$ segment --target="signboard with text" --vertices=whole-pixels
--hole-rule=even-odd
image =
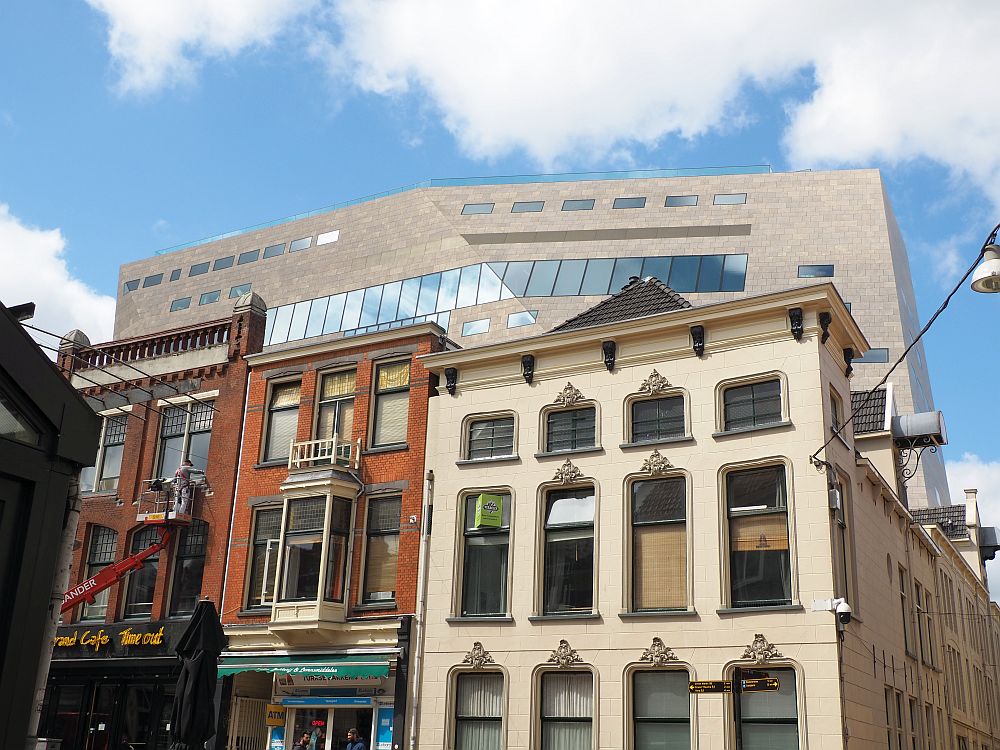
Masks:
[[[188,625],[187,619],[178,621],[105,624],[101,623],[60,626],[52,642],[53,660],[152,657],[173,656],[176,644]]]

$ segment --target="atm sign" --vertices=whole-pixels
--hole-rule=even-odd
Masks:
[[[286,708],[279,704],[268,704],[266,708],[265,725],[271,727],[284,726],[286,722]]]

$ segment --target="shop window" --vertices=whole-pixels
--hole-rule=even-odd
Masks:
[[[461,673],[456,676],[455,687],[455,733],[454,746],[455,750],[500,750],[504,745],[502,740],[503,678],[502,673]]]
[[[148,617],[151,615],[158,570],[159,552],[144,560],[143,566],[129,574],[123,614],[124,618],[128,619]],[[155,527],[142,527],[134,533],[132,539],[131,554],[136,554],[147,549],[160,541],[160,535]]]
[[[300,382],[277,383],[272,386],[268,405],[266,439],[263,459],[266,461],[287,459],[297,431],[300,387]]]
[[[545,497],[544,540],[543,613],[550,614],[594,611],[594,531],[595,495],[592,487],[565,490],[550,490]]]
[[[247,608],[270,606],[274,600],[274,581],[279,551],[282,509],[278,508],[258,510],[255,517],[252,547]]]
[[[726,478],[729,542],[731,607],[745,607],[787,605],[791,603],[791,582],[785,470],[783,466],[771,466],[765,468],[729,472]]]
[[[632,562],[632,608],[637,611],[680,609],[687,608],[687,579],[686,480],[682,475],[663,479],[636,481],[631,486]]]
[[[550,452],[583,449],[595,447],[596,443],[596,410],[593,406],[575,409],[551,411],[546,414],[545,451]]]
[[[794,670],[768,668],[768,675],[779,679],[779,690],[775,692],[745,692],[740,694],[742,723],[740,729],[743,748],[766,748],[770,750],[796,750],[800,747],[799,742],[797,707],[796,676]]]
[[[685,671],[675,670],[643,671],[632,672],[632,702],[633,750],[666,750],[672,748],[691,748],[690,708],[691,699],[688,689],[689,674]]]
[[[207,523],[199,519],[193,519],[191,524],[181,530],[174,558],[173,582],[171,590],[170,616],[183,616],[192,614],[199,599],[204,569],[208,527]]]
[[[684,397],[679,395],[660,398],[636,400],[632,402],[630,407],[631,425],[630,442],[654,442],[685,436]]]
[[[120,475],[128,415],[104,417],[99,453],[94,467],[84,468],[81,473],[80,482],[81,492],[106,491],[113,491],[117,489]]]
[[[373,439],[372,443],[373,447],[406,443],[407,435],[410,377],[410,363],[406,361],[380,365],[376,366],[376,382]]]
[[[320,386],[316,439],[337,438],[337,459],[346,459],[350,457],[354,418],[356,371],[351,370],[323,375]]]
[[[160,426],[160,442],[157,475],[161,477],[173,477],[183,459],[189,459],[195,469],[206,471],[208,464],[207,460],[214,414],[213,408],[214,402],[191,402],[183,406],[171,406],[162,408]]]
[[[118,534],[114,529],[101,526],[92,526],[90,536],[85,575],[85,580],[91,578],[108,565],[116,561]],[[106,618],[110,587],[95,595],[93,603],[84,603],[81,615],[81,620],[102,620]]]
[[[487,419],[474,420],[469,423],[468,444],[465,458],[469,460],[514,456],[514,417],[496,417]]]
[[[466,494],[464,501],[462,596],[460,612],[464,616],[501,616],[507,613],[507,597],[511,496],[507,493],[485,493]]]
[[[743,385],[728,387],[723,391],[724,431],[744,429],[782,422],[782,409],[781,386],[779,379],[772,379]]]
[[[581,750],[592,747],[593,717],[593,675],[589,672],[549,672],[541,674],[541,747],[545,750]]]
[[[349,544],[351,529],[351,501],[336,498],[332,500],[330,530],[328,539],[327,562],[324,581],[324,598],[329,601],[344,602],[347,583],[347,564]]]
[[[283,563],[281,597],[282,601],[313,600],[318,599],[323,545],[323,533],[326,502],[324,497],[292,499],[287,502],[287,512],[283,550]]]
[[[364,579],[363,604],[389,604],[395,602],[400,527],[401,497],[384,499],[370,499],[368,506],[366,552]]]

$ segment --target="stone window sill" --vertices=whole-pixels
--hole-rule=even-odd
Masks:
[[[362,456],[374,455],[391,452],[400,451],[404,451],[409,449],[408,443],[396,443],[388,445],[373,447],[360,452]]]
[[[253,469],[264,469],[282,467],[288,468],[288,457],[285,458],[262,461],[253,465]]]
[[[454,616],[445,618],[445,622],[449,624],[488,624],[492,623],[509,624],[514,622],[514,618],[510,616]]]
[[[618,448],[624,449],[646,447],[654,447],[658,445],[694,442],[694,437],[690,435],[684,435],[675,437],[652,440],[636,441],[621,443]]]
[[[805,608],[800,604],[790,604],[788,605],[772,605],[745,607],[737,607],[721,608],[716,610],[717,614],[722,615],[768,612],[795,612],[804,611]]]
[[[521,460],[519,455],[515,454],[513,455],[492,457],[471,459],[460,459],[455,462],[456,466],[463,466],[484,464],[491,463],[518,462]]]
[[[529,616],[528,621],[533,623],[536,622],[543,622],[565,620],[602,620],[601,616],[599,612],[589,612],[537,615]]]
[[[623,612],[619,613],[619,618],[624,620],[631,619],[670,617],[693,617],[698,615],[697,611],[693,609],[685,609],[683,610],[653,610],[629,612]]]
[[[778,429],[792,426],[790,419],[785,421],[770,423],[763,425],[757,425],[748,427],[736,428],[713,433],[712,437],[717,438],[727,437],[733,435],[738,435],[755,432]]]
[[[535,458],[543,458],[575,455],[594,454],[603,452],[603,447],[599,445],[581,448],[553,451],[546,451],[536,452],[534,455]]]

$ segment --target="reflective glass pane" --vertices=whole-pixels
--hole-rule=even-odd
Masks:
[[[798,278],[809,278],[834,277],[834,265],[798,265]]]
[[[192,265],[189,270],[189,277],[204,274],[208,272],[210,263],[208,261]]]
[[[480,203],[476,204],[465,204],[462,209],[461,213],[465,215],[474,214],[488,214],[492,213],[494,207],[494,203]]]
[[[200,298],[199,305],[211,304],[217,302],[221,295],[221,290],[214,290],[214,291],[203,293]]]
[[[263,256],[265,259],[280,255],[284,253],[284,243],[269,246],[265,248]]]
[[[504,285],[514,297],[520,297],[524,295],[530,275],[532,266],[532,261],[517,261],[508,263],[506,272],[504,275]]]
[[[404,280],[402,285],[396,319],[404,319],[413,317],[416,314],[416,310],[420,287],[421,279],[418,277]]]
[[[247,284],[238,285],[231,288],[229,294],[230,299],[237,298],[245,294],[251,290],[251,284],[247,283]]]
[[[145,288],[157,285],[161,283],[163,278],[163,273],[152,275],[144,278],[142,286]]]
[[[567,524],[592,523],[594,519],[594,492],[592,488],[578,488],[580,489],[552,491],[548,494],[547,511],[545,522],[546,527]]]
[[[555,285],[552,294],[556,296],[578,295],[586,266],[586,260],[564,260],[561,263]]]
[[[672,207],[695,206],[698,204],[698,195],[675,195],[673,196],[667,196],[665,203],[665,207]]]
[[[182,272],[181,269],[174,269],[170,275],[170,281],[172,282],[178,280],[180,277]]]
[[[718,255],[709,255],[701,257],[702,259],[697,286],[697,291],[702,292],[710,292],[719,290],[720,286],[724,256]]]
[[[264,341],[265,344],[269,343],[274,325],[277,308],[269,308],[266,312],[266,319]]]
[[[544,205],[544,201],[528,201],[524,202],[514,202],[512,208],[512,213],[533,212],[542,212]]]
[[[689,717],[691,699],[688,689],[689,674],[685,671],[640,671],[633,674],[633,709],[635,718],[660,719],[685,719]]]
[[[508,315],[507,324],[507,328],[514,328],[534,324],[537,317],[538,311],[520,311]]]
[[[607,295],[615,260],[607,259],[592,259],[587,262],[587,267],[580,291],[580,295]]]
[[[536,261],[524,296],[550,296],[559,266],[559,261],[547,260],[545,261]]]
[[[643,260],[642,278],[652,277],[656,278],[664,283],[668,281],[672,257],[654,257]]]
[[[501,280],[502,270],[498,272],[493,269],[496,264],[483,264],[481,267],[478,296],[478,304],[482,304],[499,300],[501,294],[502,284]]]
[[[628,209],[645,208],[646,197],[623,197],[614,199],[612,209]]]
[[[490,323],[490,319],[488,318],[465,322],[462,329],[462,337],[467,336],[485,333],[489,331]]]
[[[361,313],[362,301],[363,303],[364,290],[356,290],[347,294],[345,305],[343,318],[341,326],[341,330],[350,330],[358,327]]]
[[[378,316],[378,322],[382,323],[395,320],[402,286],[402,282],[398,281],[383,286],[382,298]]]
[[[171,312],[187,309],[190,306],[191,298],[189,297],[173,300],[169,308]]]
[[[284,343],[288,337],[289,326],[291,322],[294,305],[285,305],[278,308],[276,313],[274,326],[272,331],[272,335],[268,342],[269,344]]]
[[[234,256],[226,256],[228,257],[218,258],[214,262],[212,271],[216,271],[226,269],[232,267],[235,259]]]
[[[592,210],[594,208],[595,200],[593,199],[572,199],[563,201],[562,207],[562,211]]]
[[[721,287],[721,291],[744,291],[747,266],[747,254],[734,254],[726,256]]]
[[[436,308],[437,296],[440,283],[441,273],[427,274],[421,278],[421,284],[416,313],[418,315],[426,315],[436,312]]]
[[[366,289],[364,293],[361,316],[359,326],[365,326],[372,325],[377,322],[379,309],[381,301],[382,290],[382,286],[374,286]]]
[[[137,290],[139,287],[140,282],[139,278],[134,280],[126,281],[124,287],[126,292],[131,292]]]
[[[298,340],[304,337],[306,325],[308,320],[311,304],[311,300],[295,303],[287,341],[291,341]]]
[[[257,261],[260,254],[260,249],[254,249],[256,250],[247,251],[240,254],[236,265],[240,265]]]
[[[480,273],[480,264],[462,267],[456,305],[457,308],[471,306],[476,304]]]
[[[442,273],[441,278],[437,303],[436,310],[440,312],[454,309],[456,305],[461,269],[452,269]]]
[[[306,238],[298,239],[291,242],[289,249],[289,253],[292,253],[309,248],[312,242],[311,236]]]
[[[318,235],[316,245],[319,246],[335,242],[339,239],[339,230],[333,230]]]
[[[321,335],[323,331],[323,327],[326,316],[329,300],[327,296],[313,301],[310,311],[306,328],[305,337],[311,337]]]
[[[699,265],[701,260],[701,256],[680,256],[673,258],[670,277],[668,284],[673,290],[680,292],[695,292]]]
[[[738,193],[736,194],[716,194],[713,201],[715,205],[728,205],[745,204],[747,199],[747,193]]]
[[[346,298],[346,295],[342,293],[331,297],[328,306],[323,326],[323,333],[330,333],[339,331]]]
[[[620,258],[615,261],[615,266],[610,285],[609,292],[612,294],[616,293],[629,283],[630,277],[634,276],[639,277],[641,274],[642,262],[642,258]]]

